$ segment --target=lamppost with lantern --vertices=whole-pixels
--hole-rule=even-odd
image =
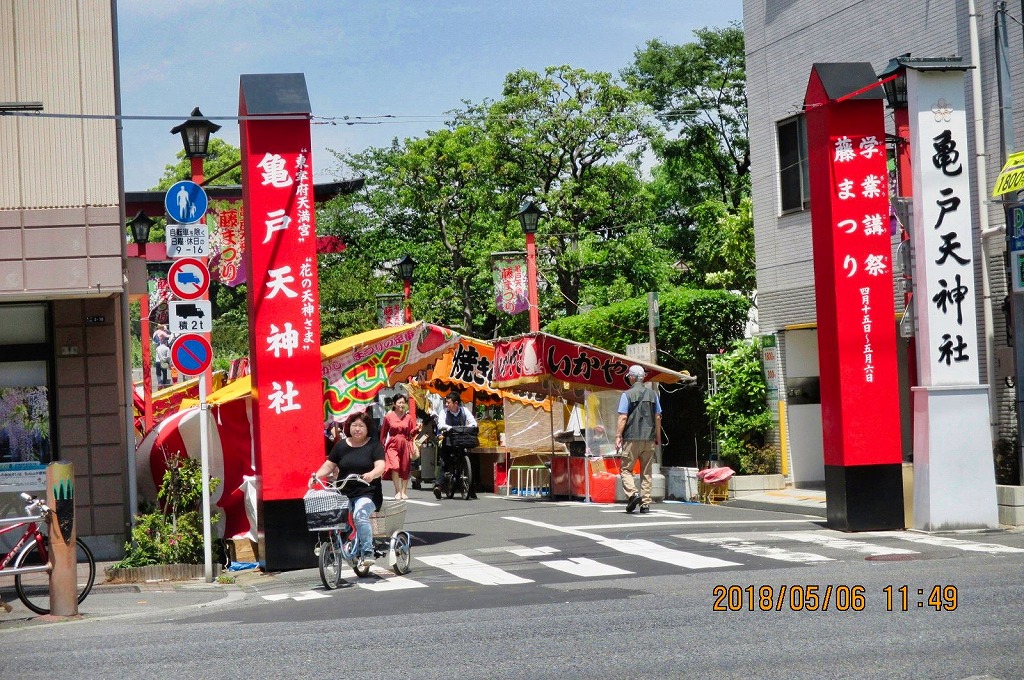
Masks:
[[[411,288],[413,273],[416,263],[414,259],[409,254],[405,254],[397,264],[400,276],[402,277],[404,285],[403,295],[405,303],[405,319],[406,323],[412,323],[413,317],[411,307]]]
[[[526,239],[529,313],[530,332],[539,332],[539,314],[535,236],[541,211],[533,201],[528,200],[521,205],[517,214]]]
[[[171,129],[171,134],[180,134],[184,149],[185,156],[190,159],[191,181],[198,185],[202,185],[204,181],[204,162],[208,154],[210,135],[220,130],[222,127],[205,118],[199,108],[195,107],[190,115],[189,119]],[[212,390],[212,374],[208,368],[204,373],[202,379],[208,395]],[[205,292],[199,299],[203,300],[209,300],[209,292]],[[200,223],[205,225],[206,221],[205,216],[200,219]],[[207,263],[208,257],[201,257],[202,262]]]
[[[150,318],[148,280],[148,262],[145,266],[146,278],[146,291],[140,302],[141,343],[143,372],[144,426],[147,433],[153,428],[152,381]],[[129,222],[133,240],[138,249],[137,256],[145,262],[147,258],[147,245],[149,241],[149,233],[155,222],[141,211]]]

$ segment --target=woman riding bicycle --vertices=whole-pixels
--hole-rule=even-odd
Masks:
[[[373,535],[370,515],[381,508],[383,497],[380,479],[385,469],[385,454],[380,442],[376,437],[371,437],[372,419],[366,411],[352,415],[345,423],[344,435],[338,439],[325,462],[311,477],[308,484],[311,489],[318,480],[342,478],[350,474],[359,474],[370,485],[352,484],[340,490],[348,497],[361,555],[360,567],[368,567],[374,563]]]

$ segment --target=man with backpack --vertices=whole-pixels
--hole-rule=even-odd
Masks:
[[[640,514],[649,513],[652,500],[652,477],[655,448],[661,444],[661,410],[660,401],[655,390],[644,384],[645,370],[640,365],[632,365],[626,375],[632,387],[621,395],[617,411],[619,415],[615,447],[623,453],[621,475],[623,489],[628,498],[626,512],[632,514],[638,505]],[[638,494],[632,468],[639,459],[641,482]]]

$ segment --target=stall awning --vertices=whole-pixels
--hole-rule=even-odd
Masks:
[[[453,391],[458,392],[463,402],[471,402],[477,404],[501,404],[503,398],[518,403],[544,409],[550,408],[545,398],[520,391],[501,390],[491,386],[492,370],[494,359],[494,347],[491,343],[462,335],[456,345],[447,351],[436,361],[427,381],[421,385],[434,393],[445,395]]]
[[[647,372],[646,380],[664,383],[692,382],[696,379],[685,372],[676,372],[654,364],[640,361],[599,348],[544,333],[531,333],[496,341],[492,385],[499,388],[515,388],[559,396],[566,400],[578,402],[583,399],[583,392],[589,390],[625,390],[629,388],[626,377],[629,366],[639,363]]]

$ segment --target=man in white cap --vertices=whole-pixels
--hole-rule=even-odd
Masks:
[[[626,376],[632,387],[621,395],[617,411],[619,415],[615,447],[623,453],[621,475],[623,489],[628,498],[625,512],[632,513],[639,506],[639,513],[649,513],[652,500],[652,468],[656,446],[661,446],[661,406],[657,393],[651,388],[644,384],[645,370],[640,365],[632,365]],[[633,467],[639,458],[641,482],[638,494],[633,473]]]

